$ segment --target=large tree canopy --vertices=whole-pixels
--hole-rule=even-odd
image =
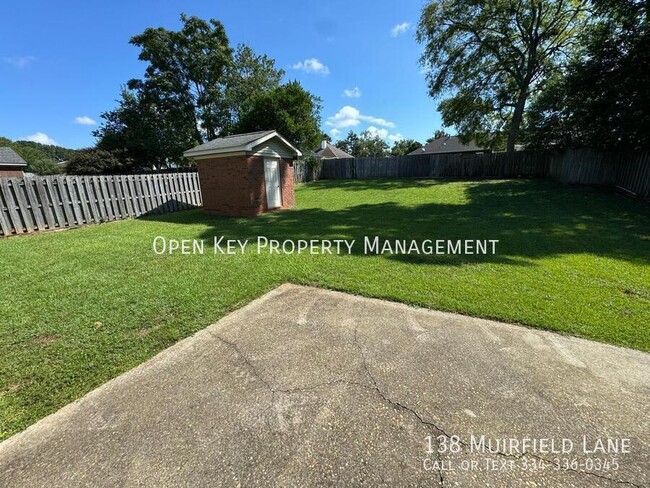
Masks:
[[[303,153],[317,148],[321,141],[320,120],[321,100],[302,88],[299,82],[293,81],[278,87],[273,90],[259,93],[250,99],[248,109],[242,116],[236,127],[238,132],[249,132],[261,130],[276,130],[299,148]]]
[[[566,59],[568,50],[572,47],[583,24],[586,5],[584,0],[433,0],[423,10],[418,29],[417,39],[426,46],[420,62],[428,69],[427,77],[430,95],[435,98],[444,98],[438,106],[445,126],[456,126],[463,140],[473,139],[484,145],[497,146],[503,134],[507,134],[507,150],[513,151],[517,140],[529,97],[536,93]]]
[[[298,86],[280,84],[284,71],[275,67],[275,61],[264,55],[258,55],[249,46],[239,45],[234,51],[230,46],[224,27],[219,21],[181,15],[182,27],[178,32],[160,28],[149,28],[131,39],[131,43],[140,48],[139,59],[147,63],[143,79],[131,79],[123,89],[116,109],[103,113],[104,124],[94,133],[99,149],[115,152],[122,161],[122,168],[131,171],[159,166],[188,164],[181,155],[186,149],[203,142],[254,126],[276,129],[290,137],[296,133],[296,144],[313,143],[313,125],[318,129],[320,101]],[[275,113],[267,113],[270,107],[275,107]]]
[[[176,105],[180,116],[183,112],[193,123],[197,131],[203,131],[204,138],[197,134],[197,139],[205,138],[210,139],[217,137],[229,121],[229,117],[225,85],[227,73],[232,61],[232,50],[222,22],[213,19],[206,21],[196,17],[191,17],[181,14],[182,27],[181,31],[172,31],[162,28],[148,28],[141,34],[133,37],[130,42],[141,49],[139,59],[148,63],[143,80],[131,80],[128,87],[143,90],[158,102]]]
[[[648,23],[649,3],[644,0],[595,0],[594,5],[597,18],[585,32],[576,55],[565,72],[558,73],[533,103],[528,117],[527,132],[531,147],[552,147],[583,146],[633,149],[650,147],[650,84],[647,77],[650,72],[650,31]]]
[[[349,131],[345,139],[342,139],[336,142],[335,146],[353,156],[354,157],[381,157],[390,155],[389,146],[381,137],[366,130],[358,135],[353,131]]]

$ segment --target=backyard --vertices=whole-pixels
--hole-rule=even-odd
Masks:
[[[296,209],[249,219],[205,216],[201,209],[0,241],[0,441],[100,385],[285,281],[312,285],[448,311],[527,325],[650,352],[650,207],[593,189],[564,186],[544,180],[520,180],[472,182],[419,180],[320,181],[296,188]],[[250,253],[230,255],[154,255],[151,244],[156,235],[177,239],[209,239],[222,235],[229,239],[255,239],[259,235],[280,239],[361,239],[368,234],[390,239],[498,239],[497,253],[493,256],[342,255],[275,255]]]

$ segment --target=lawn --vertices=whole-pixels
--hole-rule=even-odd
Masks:
[[[297,187],[297,209],[250,219],[208,217],[198,210],[92,226],[75,230],[0,240],[0,440],[7,437],[151,356],[287,280],[477,316],[504,320],[641,350],[650,351],[650,207],[592,189],[563,186],[551,182],[522,180],[467,182],[405,180],[322,182]],[[496,256],[368,256],[358,253],[339,256],[282,256],[250,253],[234,255],[156,256],[151,249],[154,236],[182,239],[211,238],[216,235],[242,239],[263,236],[282,239],[362,238],[366,235],[414,239],[499,239]]]

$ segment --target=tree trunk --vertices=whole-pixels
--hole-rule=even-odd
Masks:
[[[515,146],[520,129],[521,124],[523,119],[523,115],[527,98],[527,90],[522,90],[519,95],[516,102],[508,136],[506,152],[511,153],[515,151]]]

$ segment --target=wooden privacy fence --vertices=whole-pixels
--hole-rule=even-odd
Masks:
[[[564,183],[618,187],[634,194],[640,199],[650,199],[650,151],[602,152],[589,149],[580,149],[561,152],[528,152],[472,154],[444,154],[389,157],[374,157],[322,160],[320,165],[311,170],[311,179],[305,177],[304,168],[298,171],[297,183],[321,179],[409,178],[460,178],[464,179],[538,177],[549,177]]]
[[[202,200],[197,173],[172,173],[168,174],[98,176],[44,176],[17,178],[0,178],[0,237],[39,231],[70,228],[92,223],[98,223],[155,213],[166,213],[201,206]]]

